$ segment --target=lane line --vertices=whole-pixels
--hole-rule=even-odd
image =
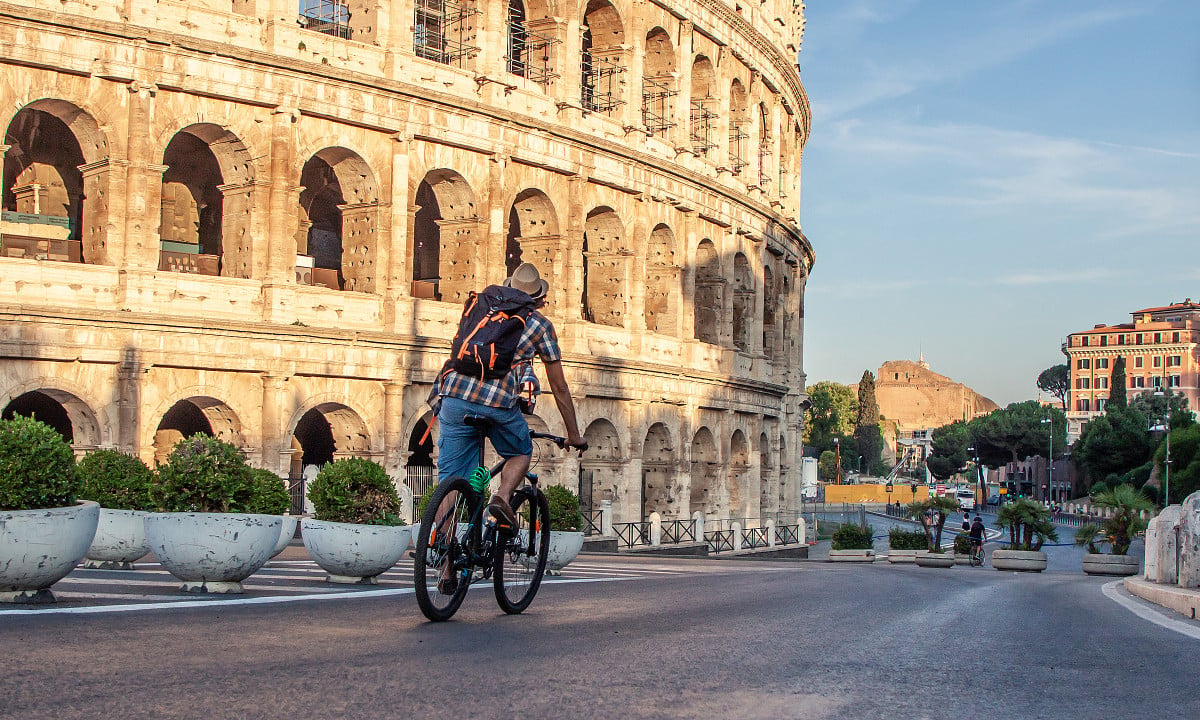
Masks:
[[[163,602],[69,608],[56,607],[40,609],[16,609],[0,610],[0,616],[59,615],[79,615],[183,609],[218,606],[266,605],[306,601],[320,601],[342,599],[373,598],[406,595],[415,593],[413,587],[350,592],[338,592],[299,596],[285,596],[225,599],[221,598],[183,600]],[[611,582],[638,579],[634,578],[595,578],[591,579],[545,580],[543,584],[548,585]]]
[[[1123,581],[1113,581],[1102,586],[1102,591],[1105,596],[1124,607],[1135,615],[1166,629],[1200,640],[1200,628],[1184,621],[1163,616],[1161,612],[1145,606],[1129,597],[1124,596],[1117,587],[1123,585]]]

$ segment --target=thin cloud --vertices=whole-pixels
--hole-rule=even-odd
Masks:
[[[1107,269],[1094,268],[1075,271],[1053,272],[1031,272],[1014,274],[996,278],[995,283],[999,285],[1008,286],[1056,285],[1097,281],[1116,277],[1117,273]]]

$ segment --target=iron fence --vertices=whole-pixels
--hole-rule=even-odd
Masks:
[[[602,535],[602,510],[590,510],[581,512],[583,519],[583,532],[585,536]]]
[[[614,530],[620,547],[627,547],[646,546],[650,545],[650,529],[651,523],[647,522],[614,524]]]
[[[724,551],[733,551],[734,547],[734,541],[733,530],[717,530],[712,532],[705,532],[705,539],[708,544],[710,552],[717,553]]]
[[[287,479],[288,489],[291,503],[290,514],[295,515],[300,515],[304,514],[305,510],[304,504],[306,492],[306,481],[304,477],[290,476]]]
[[[695,525],[693,521],[689,520],[670,520],[661,522],[661,534],[660,541],[664,544],[675,544],[689,542],[696,542]]]
[[[769,544],[766,530],[762,528],[749,528],[742,531],[742,540],[741,547],[744,549],[761,548],[768,547]]]
[[[799,524],[784,524],[776,526],[776,543],[782,545],[799,544]]]

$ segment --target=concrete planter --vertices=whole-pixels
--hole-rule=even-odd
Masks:
[[[1047,557],[1045,553],[1040,551],[994,550],[991,557],[992,566],[997,570],[1002,570],[1025,572],[1040,572],[1045,570],[1047,565]]]
[[[304,518],[301,523],[302,540],[312,559],[328,573],[327,582],[341,584],[377,584],[377,576],[391,568],[408,549],[412,526],[386,526],[340,523]]]
[[[971,556],[969,554],[965,554],[955,553],[953,556],[956,565],[970,565],[971,560]]]
[[[546,568],[548,574],[555,575],[560,574],[562,569],[575,559],[582,549],[584,536],[582,532],[570,531],[555,531],[551,530],[550,539]]]
[[[144,556],[150,551],[145,532],[144,519],[148,512],[143,511],[100,508],[98,524],[94,538],[87,552],[84,567],[108,569],[134,569],[133,561]]]
[[[867,563],[874,562],[874,549],[831,550],[829,553],[829,562],[848,562]]]
[[[926,553],[915,558],[915,564],[920,567],[933,568],[950,568],[954,566],[955,559],[952,553]]]
[[[917,556],[929,552],[926,550],[905,550],[889,549],[887,559],[888,563],[906,564],[910,564],[914,563]]]
[[[270,558],[276,557],[289,545],[290,541],[294,538],[299,519],[299,516],[284,515],[279,517],[281,518],[281,529],[279,538],[271,552]]]
[[[53,602],[55,598],[49,588],[73,570],[88,550],[96,531],[100,508],[96,502],[82,501],[71,507],[0,512],[0,602]]]
[[[1082,562],[1082,570],[1089,575],[1118,576],[1130,576],[1138,574],[1140,568],[1140,564],[1137,558],[1125,555],[1093,554],[1084,554]]]
[[[190,592],[223,593],[243,593],[241,582],[266,564],[279,537],[282,522],[280,516],[239,513],[177,513],[149,513],[145,519],[146,537],[151,550],[169,572],[182,581],[181,589]]]

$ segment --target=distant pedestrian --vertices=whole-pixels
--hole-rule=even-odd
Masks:
[[[964,515],[962,520],[961,527],[963,532],[969,532],[971,528],[971,524],[970,517],[968,512],[964,512]]]

